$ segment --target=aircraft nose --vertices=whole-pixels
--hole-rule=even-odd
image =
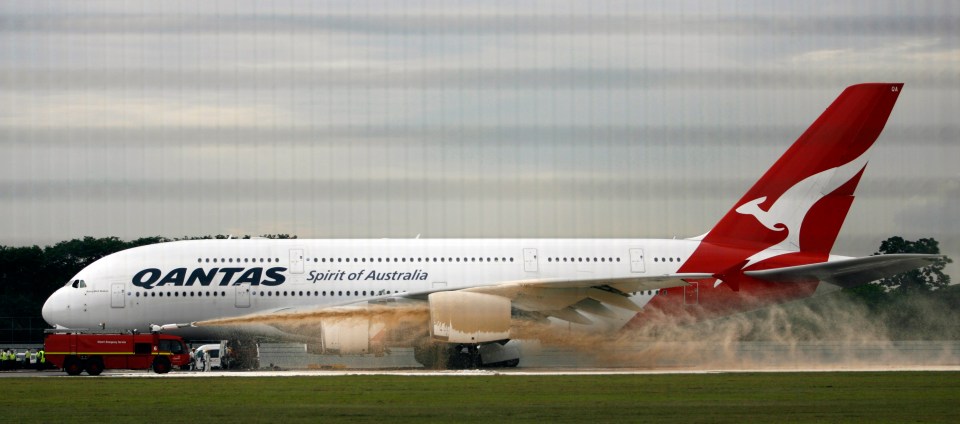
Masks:
[[[42,318],[50,325],[56,327],[58,323],[58,319],[60,315],[59,312],[62,309],[58,300],[60,291],[59,289],[51,295],[45,302],[42,308]]]

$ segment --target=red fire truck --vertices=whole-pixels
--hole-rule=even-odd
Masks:
[[[70,375],[78,375],[84,370],[90,375],[98,375],[105,369],[150,369],[159,374],[168,373],[174,365],[180,367],[189,365],[190,361],[189,351],[182,339],[176,336],[157,333],[140,334],[136,333],[94,332],[67,332],[55,330],[46,336],[45,345],[46,360]]]

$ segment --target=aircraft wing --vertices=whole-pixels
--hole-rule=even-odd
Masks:
[[[579,312],[583,312],[606,317],[612,317],[616,315],[608,306],[612,306],[633,311],[639,311],[643,308],[628,297],[630,293],[690,285],[684,280],[710,278],[711,274],[691,273],[636,277],[580,280],[550,279],[527,280],[501,283],[496,285],[466,288],[462,291],[500,296],[510,299],[513,307],[528,312],[534,312],[543,316],[550,316],[575,323],[589,325],[593,321]]]
[[[613,319],[617,314],[609,306],[638,312],[642,308],[629,298],[630,293],[690,285],[684,279],[696,279],[711,278],[711,274],[685,273],[637,277],[575,280],[563,279],[544,279],[513,281],[492,285],[459,289],[461,291],[494,295],[510,299],[512,307],[543,317],[554,317],[575,323],[588,325],[594,322],[579,312],[584,312]],[[414,293],[390,294],[357,302],[326,306],[305,305],[267,310],[244,316],[204,322],[199,325],[211,325],[248,324],[252,322],[282,322],[283,317],[299,317],[330,318],[374,316],[385,314],[409,314],[413,311],[426,311],[425,304],[428,295],[433,292],[458,290],[441,289]]]
[[[904,272],[931,265],[944,257],[940,255],[918,254],[889,254],[856,258],[813,264],[754,271],[745,271],[745,275],[766,281],[787,283],[798,282],[820,281],[846,288],[854,287]]]

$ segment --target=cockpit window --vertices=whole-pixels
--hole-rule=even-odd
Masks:
[[[73,280],[73,281],[66,284],[74,288],[85,288],[86,286],[84,280]]]

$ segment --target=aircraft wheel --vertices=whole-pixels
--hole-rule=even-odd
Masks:
[[[449,351],[449,368],[454,369],[476,369],[480,368],[482,364],[478,348],[476,345],[456,345],[451,349]]]
[[[427,342],[414,346],[414,356],[416,361],[424,365],[424,368],[429,369],[443,369],[447,368],[447,354],[445,345],[437,343]]]

